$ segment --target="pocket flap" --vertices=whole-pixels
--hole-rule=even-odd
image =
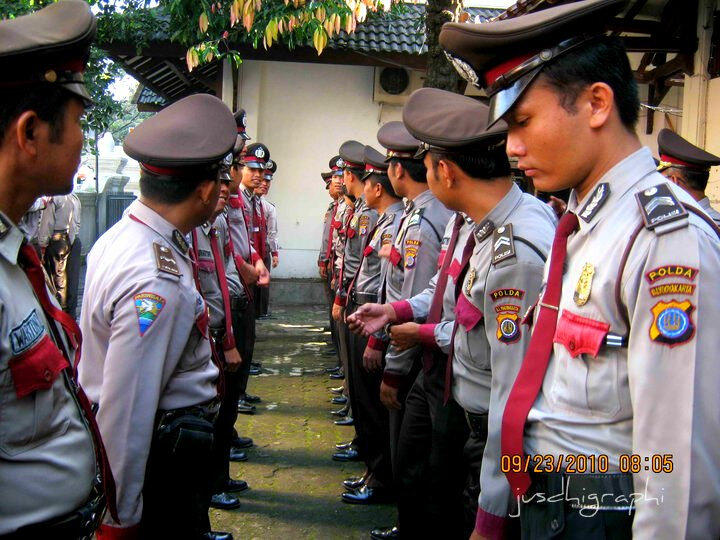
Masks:
[[[576,357],[582,354],[588,354],[596,358],[601,347],[610,328],[610,325],[604,322],[591,319],[575,314],[567,310],[563,310],[557,325],[554,342],[564,345],[572,357]]]
[[[46,390],[51,388],[59,373],[64,369],[69,367],[69,363],[47,333],[36,344],[26,351],[10,359],[8,363],[15,388],[17,398],[21,399],[38,390]]]
[[[455,307],[456,321],[464,327],[466,331],[470,331],[483,319],[484,315],[481,309],[478,308],[467,299],[464,294],[460,294]]]

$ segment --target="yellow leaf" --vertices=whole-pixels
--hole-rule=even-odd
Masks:
[[[186,53],[186,64],[188,68],[188,71],[192,71],[193,66],[192,65],[192,56],[191,52],[192,50],[190,47]]]
[[[334,27],[335,33],[339,34],[341,29],[341,20],[340,16],[336,13],[335,15],[334,13]]]
[[[206,59],[207,60],[205,61],[210,62],[213,60],[214,56],[213,52],[211,51],[207,54]]]
[[[199,20],[199,26],[202,33],[206,33],[208,29],[209,25],[208,15],[204,12],[200,15]]]

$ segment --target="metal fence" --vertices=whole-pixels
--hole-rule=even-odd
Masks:
[[[105,231],[111,227],[121,219],[124,211],[135,199],[135,195],[128,193],[113,193],[107,195],[106,220]]]

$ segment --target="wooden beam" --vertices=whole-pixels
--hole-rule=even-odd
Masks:
[[[660,66],[648,72],[643,73],[640,77],[639,82],[654,82],[660,79],[664,79],[681,71],[687,74],[692,74],[692,58],[686,54],[680,54],[671,60]]]
[[[680,53],[693,53],[697,47],[697,39],[676,38],[654,37],[638,37],[628,36],[621,38],[626,49],[630,52],[657,52]]]

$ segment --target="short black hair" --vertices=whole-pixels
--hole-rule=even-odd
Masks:
[[[709,178],[709,170],[696,170],[683,167],[670,167],[675,174],[682,177],[683,179],[690,188],[697,191],[705,191]]]
[[[214,181],[219,182],[216,168],[205,168],[199,169],[197,174],[180,177],[167,175],[157,175],[149,172],[141,168],[140,174],[139,185],[142,196],[158,203],[171,205],[180,203],[188,199],[195,189],[201,184],[206,181]]]
[[[506,152],[506,146],[504,140],[491,142],[466,148],[461,151],[449,151],[445,152],[434,149],[430,149],[430,157],[435,169],[441,159],[453,162],[464,172],[472,178],[487,179],[509,176],[511,171],[509,162]]]
[[[427,183],[427,170],[423,161],[409,158],[392,158],[390,161],[390,165],[400,164],[402,167],[415,182],[422,183]]]
[[[387,194],[394,198],[399,198],[394,189],[387,174],[374,173],[366,179],[374,186],[379,183]]]
[[[613,88],[614,100],[622,123],[629,131],[633,131],[638,121],[640,104],[637,84],[627,56],[627,52],[619,38],[612,36],[598,36],[563,55],[542,69],[539,79],[545,82],[559,94],[561,106],[571,114],[576,113],[575,103],[582,90],[595,82],[602,82]]]
[[[34,86],[0,90],[0,147],[3,143],[7,130],[11,123],[23,113],[30,110],[35,111],[39,118],[50,125],[50,143],[61,143],[64,126],[64,117],[67,105],[72,99],[78,99],[70,92],[58,85],[44,83]]]

